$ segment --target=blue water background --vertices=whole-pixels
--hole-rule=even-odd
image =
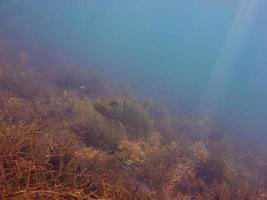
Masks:
[[[162,1],[138,0],[132,1],[126,0],[0,0],[0,27],[7,33],[16,35],[17,43],[28,41],[41,48],[56,49],[64,54],[66,59],[71,57],[75,62],[108,75],[114,79],[128,86],[141,96],[155,99],[168,107],[172,111],[183,109],[189,112],[197,112],[206,113],[220,120],[240,134],[248,134],[259,137],[267,135],[267,37],[267,2],[260,0],[238,0],[232,1],[218,0],[214,1],[208,0],[170,0]]]

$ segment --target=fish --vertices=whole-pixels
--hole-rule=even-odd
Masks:
[[[96,111],[108,118],[110,119],[121,123],[126,127],[127,131],[131,136],[138,137],[148,138],[151,133],[152,128],[152,124],[150,119],[144,107],[139,104],[133,100],[125,97],[117,96],[113,96],[109,97],[104,97],[94,103],[94,107]]]

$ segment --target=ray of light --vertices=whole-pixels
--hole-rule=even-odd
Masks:
[[[207,105],[211,109],[210,111],[216,113],[220,108],[223,104],[226,97],[227,92],[228,88],[232,82],[233,77],[235,72],[235,64],[238,58],[241,51],[253,19],[259,5],[260,0],[242,0],[240,4],[239,8],[232,26],[227,36],[216,61],[213,67],[213,70],[211,74],[211,78],[202,99],[200,99],[199,110],[207,109]]]

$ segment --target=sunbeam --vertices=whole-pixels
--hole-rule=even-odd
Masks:
[[[223,108],[224,101],[226,97],[228,90],[231,86],[233,82],[233,78],[235,74],[236,62],[238,60],[248,33],[250,29],[254,16],[260,4],[260,0],[251,1],[247,0],[243,0],[240,4],[238,11],[236,15],[235,19],[222,47],[215,64],[214,65],[210,74],[210,80],[200,102],[199,110],[205,109],[209,108],[215,114],[218,110]]]

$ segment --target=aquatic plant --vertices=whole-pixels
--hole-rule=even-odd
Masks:
[[[209,200],[218,199],[264,199],[266,191],[266,178],[262,174],[266,161],[253,158],[264,158],[250,147],[248,151],[233,142],[233,138],[226,134],[221,134],[220,128],[203,123],[207,120],[193,114],[185,117],[173,116],[166,111],[150,107],[148,112],[152,114],[155,128],[146,140],[139,129],[138,123],[128,123],[129,126],[138,126],[132,132],[126,129],[127,122],[122,123],[108,117],[96,111],[92,97],[97,98],[104,95],[90,89],[90,94],[76,87],[82,83],[78,81],[79,73],[64,87],[69,75],[61,73],[64,66],[57,68],[49,67],[41,69],[33,66],[24,67],[7,64],[0,64],[0,177],[0,199],[110,199],[145,200],[164,199],[168,200],[179,199],[205,199]],[[143,116],[139,119],[150,120]],[[24,82],[26,87],[21,89]],[[138,108],[142,104],[136,103]],[[57,83],[57,77],[61,80]]]
[[[195,168],[198,177],[199,177],[207,184],[212,184],[217,181],[220,182],[222,182],[223,181],[225,177],[225,173],[224,171],[225,165],[222,160],[214,158],[211,158],[206,161],[198,163]]]
[[[35,98],[41,98],[45,99],[49,94],[53,92],[54,88],[52,87],[48,87],[49,84],[43,81],[42,79],[39,75],[29,68],[27,69],[24,67],[17,66],[17,67],[10,66],[9,64],[0,64],[0,72],[1,70],[0,79],[0,87],[1,91],[7,91],[11,92],[17,96],[22,98],[31,100]]]
[[[138,166],[144,161],[145,155],[145,150],[142,144],[136,142],[124,141],[120,143],[118,147],[118,155],[117,155],[119,160],[122,161],[123,164],[129,167]]]
[[[37,199],[107,199],[118,199],[126,196],[130,198],[132,194],[125,189],[121,188],[119,192],[119,183],[113,186],[114,174],[96,169],[90,171],[87,167],[77,164],[80,158],[74,155],[80,155],[75,153],[77,149],[75,139],[65,134],[65,137],[59,137],[56,141],[54,137],[48,144],[49,153],[40,157],[40,155],[36,155],[36,150],[37,146],[40,142],[40,137],[37,137],[38,131],[34,126],[21,124],[13,125],[6,123],[1,123],[0,128],[0,148],[1,162],[0,195],[1,199]]]

